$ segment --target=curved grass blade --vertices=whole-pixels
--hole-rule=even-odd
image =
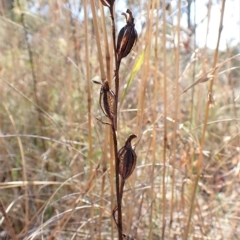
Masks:
[[[120,100],[120,106],[121,106],[127,94],[129,87],[130,87],[135,76],[139,70],[143,63],[145,52],[146,51],[143,51],[140,56],[138,60],[137,61],[136,65],[134,66],[133,71],[132,71],[130,76],[129,79],[128,79],[125,87]]]

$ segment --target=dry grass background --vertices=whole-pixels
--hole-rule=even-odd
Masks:
[[[105,17],[98,1],[81,1],[80,9],[74,9],[73,1],[34,1],[20,5],[15,1],[14,20],[2,11],[0,33],[0,131],[0,198],[7,217],[0,214],[0,239],[7,239],[43,239],[62,239],[117,239],[117,229],[110,214],[115,205],[114,170],[108,126],[103,125],[94,118],[103,116],[98,104],[99,86],[91,83],[91,79],[95,78],[103,79],[107,76],[111,80],[114,68],[109,13],[105,10]],[[180,10],[172,13],[180,21],[175,25],[166,22],[164,16],[169,20],[170,11],[152,11],[151,6],[162,8],[156,0],[136,6],[130,2],[128,6],[132,10],[137,23],[143,15],[146,21],[139,33],[138,43],[128,57],[124,59],[120,71],[120,106],[118,135],[120,148],[129,134],[135,133],[140,139],[136,151],[138,157],[135,172],[129,179],[126,185],[123,201],[123,222],[124,232],[138,239],[240,239],[240,175],[239,96],[240,92],[237,48],[232,47],[223,52],[204,48],[198,50],[194,43],[194,35],[190,37],[181,26]],[[182,94],[183,90],[212,69],[214,63],[219,64],[225,62],[220,68],[216,69],[213,85],[214,106],[210,107],[208,117],[205,113],[208,108],[208,93],[211,76],[204,83],[200,83]],[[97,9],[99,39],[92,23],[92,7]],[[117,26],[123,24],[124,17],[119,14],[127,9],[116,9]],[[97,42],[102,49],[102,58],[98,54]],[[9,237],[10,223],[14,233]],[[107,60],[106,56],[110,58],[110,65],[106,67]],[[179,0],[178,9],[182,8]],[[206,16],[211,21],[211,15]]]

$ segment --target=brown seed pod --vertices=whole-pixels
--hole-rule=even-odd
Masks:
[[[131,134],[126,141],[124,146],[118,151],[118,157],[119,169],[119,173],[122,177],[124,181],[125,180],[131,175],[135,168],[136,164],[137,156],[131,144],[131,140],[137,137],[135,134]]]
[[[113,7],[115,0],[100,0],[103,5],[108,7],[110,7],[108,8]]]
[[[107,80],[102,84],[102,86],[100,91],[100,95],[99,102],[100,106],[103,112],[109,119],[113,120],[113,119],[115,115],[116,106],[115,95],[113,91],[109,88],[109,84]]]
[[[135,28],[134,19],[132,15],[132,13],[128,8],[126,12],[121,14],[124,15],[126,19],[126,23],[127,23],[120,31],[118,35],[117,44],[117,48],[118,60],[121,61],[121,59],[125,57],[129,54],[133,47],[136,43],[138,38],[138,36],[137,32]]]

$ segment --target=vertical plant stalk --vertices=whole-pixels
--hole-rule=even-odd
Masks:
[[[118,169],[119,163],[118,154],[117,139],[117,135],[113,123],[112,126],[112,130],[113,142],[114,148],[115,164],[115,168],[116,186],[117,203],[118,215],[118,232],[119,240],[122,240],[122,216],[121,199],[120,189],[119,178],[119,167]]]
[[[119,92],[119,66],[117,54],[116,36],[116,31],[114,15],[113,7],[110,7],[110,16],[111,20],[112,34],[113,46],[115,61],[115,74],[114,76],[115,86],[116,104],[118,104]],[[117,119],[118,111],[118,107],[116,107],[116,114],[115,112],[116,118],[116,131],[117,129],[118,124]]]
[[[138,98],[139,99],[138,104],[138,111],[137,116],[138,120],[138,135],[141,131],[142,133],[143,120],[145,116],[144,110],[145,108],[146,96],[146,92],[148,80],[148,77],[153,74],[154,74],[154,84],[157,84],[157,78],[158,70],[151,74],[151,65],[150,58],[152,47],[152,45],[153,31],[152,31],[154,23],[154,20],[158,22],[158,19],[154,17],[154,14],[151,14],[151,8],[154,9],[156,5],[156,0],[152,0],[154,1],[149,1],[147,7],[147,13],[148,19],[147,24],[149,25],[145,28],[147,29],[145,37],[145,53],[143,66],[142,77],[141,85]],[[148,230],[148,239],[152,239],[153,229],[152,219],[154,207],[152,203],[149,209],[149,226],[150,226]],[[151,199],[153,199],[154,193],[154,181],[151,181],[150,192]],[[152,174],[154,173],[155,155],[153,154],[151,173]],[[152,145],[156,144],[156,131],[153,130],[153,136]],[[156,30],[155,34],[156,38],[156,42],[159,37],[157,34],[158,29],[156,25]],[[155,51],[157,51],[157,43],[155,46]],[[157,91],[157,88],[155,86],[154,91]],[[156,126],[154,123],[154,130]],[[156,59],[157,58],[159,57],[155,55]],[[156,113],[154,110],[155,115],[156,117]],[[156,70],[159,67],[157,66]],[[157,63],[158,61],[154,62]]]
[[[8,229],[9,234],[13,240],[17,240],[18,239],[15,233],[11,223],[10,222],[10,221],[4,207],[2,200],[0,198],[0,211],[2,214],[5,220],[7,231]]]
[[[222,3],[220,21],[218,35],[217,43],[214,55],[214,59],[212,67],[213,71],[211,75],[212,75],[209,84],[208,96],[208,100],[206,104],[205,115],[201,140],[201,143],[199,156],[197,162],[197,175],[194,183],[192,196],[191,197],[191,201],[189,215],[186,229],[183,240],[187,240],[189,232],[191,220],[193,214],[194,208],[195,199],[197,190],[198,183],[200,176],[202,168],[203,162],[203,151],[205,140],[205,135],[207,128],[207,124],[209,112],[210,104],[211,106],[212,91],[215,74],[218,59],[219,49],[219,44],[220,42],[223,25],[223,21],[225,6],[225,0],[222,0]]]
[[[151,2],[148,2],[147,9],[147,16],[149,16],[147,30],[144,37],[145,39],[145,47],[144,52],[145,52],[144,56],[143,67],[141,84],[139,93],[138,98],[138,104],[137,119],[137,123],[138,129],[137,131],[139,135],[142,131],[143,122],[144,116],[144,112],[146,96],[146,91],[149,73],[149,71],[151,71],[150,65],[150,61],[151,43],[153,24],[153,14],[150,13],[151,9]]]
[[[167,26],[166,19],[166,2],[167,1],[163,0],[163,48],[163,62],[164,88],[164,127],[163,146],[163,165],[162,184],[162,232],[162,239],[165,239],[164,234],[165,236],[165,224],[166,204],[166,187],[165,182],[166,168],[165,163],[166,165],[166,161],[167,141],[167,62],[166,53],[167,55],[166,48],[166,32],[167,34],[166,27]]]
[[[174,133],[173,152],[173,156],[172,169],[173,167],[172,174],[172,183],[171,194],[170,213],[170,223],[172,223],[173,217],[175,196],[174,192],[175,186],[175,166],[177,155],[176,157],[177,145],[177,138],[178,120],[177,122],[178,116],[179,101],[177,98],[175,101],[175,109],[174,120],[175,118],[174,127]],[[179,78],[179,66],[180,46],[180,34],[181,28],[180,30],[181,12],[181,0],[179,0],[178,3],[178,11],[177,20],[178,18],[176,30],[177,32],[177,45],[175,48],[175,96],[179,96],[179,82],[178,84]],[[169,231],[172,229],[170,225],[169,227]],[[170,232],[169,232],[169,236],[170,236]]]
[[[132,139],[133,139],[137,137],[135,134],[131,134],[127,139],[124,146],[119,150],[117,154],[118,164],[118,170],[121,177],[120,192],[120,201],[122,201],[124,187],[126,179],[130,177],[134,170],[136,166],[137,156],[135,152],[135,148],[132,147],[131,143]],[[113,211],[113,217],[116,224],[121,231],[122,232],[117,221],[116,222],[115,213],[117,211],[117,207],[115,207]],[[123,232],[122,235],[124,235]]]
[[[112,123],[112,130],[113,142],[115,161],[115,168],[116,188],[117,201],[118,217],[118,236],[119,240],[122,240],[122,214],[121,201],[120,190],[119,175],[119,171],[118,167],[119,163],[118,156],[117,133],[118,121],[118,106],[119,86],[119,68],[117,56],[116,35],[116,31],[114,15],[114,7],[110,5],[110,14],[111,20],[112,34],[113,46],[115,61],[115,74],[114,78],[115,84],[115,99],[116,103],[115,118],[115,122],[114,126]]]
[[[98,52],[98,61],[100,66],[101,78],[102,82],[104,82],[106,78],[104,68],[102,52],[101,47],[101,43],[100,39],[99,32],[98,24],[96,11],[94,1],[92,0],[90,0],[90,2],[93,18],[94,32],[95,32],[97,48]]]
[[[103,57],[101,47],[101,41],[99,33],[99,30],[98,19],[96,11],[95,2],[92,0],[90,0],[90,3],[92,12],[93,20],[94,30],[96,38],[96,41],[98,53],[98,62],[100,66],[101,77],[102,83],[106,80],[106,77],[104,69]],[[88,15],[87,10],[86,9],[85,16],[87,19]],[[92,232],[92,227],[91,230]],[[87,4],[86,2],[85,4]]]
[[[114,165],[113,161],[109,161],[109,159],[114,159],[113,148],[113,143],[110,133],[111,129],[108,128],[108,126],[105,126],[105,136],[110,136],[105,138],[103,153],[103,161],[102,165],[103,173],[102,179],[101,196],[101,207],[99,217],[99,227],[101,227],[102,221],[102,217],[104,209],[104,200],[103,200],[105,188],[104,188],[106,180],[106,176],[105,172],[107,171],[107,162],[110,162],[110,173],[111,203],[111,208],[112,210],[115,206],[114,184]],[[110,88],[112,86],[111,75],[112,70],[113,66],[112,61],[110,61],[112,56],[113,56],[113,52],[112,51],[110,55],[109,44],[109,43],[106,26],[105,16],[103,6],[102,4],[99,4],[101,15],[101,23],[103,31],[103,37],[105,49],[105,54],[106,72],[107,78],[109,81]],[[111,238],[114,238],[114,234],[115,226],[113,221],[111,221]],[[107,147],[109,142],[110,144],[110,158],[107,153]],[[99,231],[99,239],[101,239],[101,231]]]
[[[88,110],[88,129],[89,135],[88,139],[89,151],[89,156],[88,154],[89,159],[92,159],[92,128],[91,123],[92,125],[91,110],[92,99],[91,92],[91,84],[90,77],[89,58],[89,49],[88,34],[88,30],[87,5],[86,0],[84,2],[84,11],[85,19],[84,24],[85,40],[85,48],[86,66],[87,85],[87,98],[88,106],[87,104]],[[90,171],[92,171],[93,165],[92,161],[90,161]]]
[[[109,44],[107,34],[106,24],[104,12],[102,4],[100,4],[101,19],[102,26],[103,32],[103,37],[105,48],[104,47],[105,51],[105,58],[106,64],[107,78],[110,82],[110,87],[111,85],[111,71],[112,67],[110,59],[111,59],[110,57]]]
[[[122,202],[123,192],[125,183],[125,179],[121,178],[120,187],[120,198]]]
[[[92,104],[91,87],[90,73],[89,64],[89,49],[88,30],[88,22],[87,5],[87,1],[85,0],[84,3],[84,15],[85,19],[84,23],[85,43],[85,56],[86,62],[85,60],[86,66],[87,86],[87,96],[88,120],[88,147],[89,145],[88,157],[90,165],[90,171],[92,174],[93,169],[92,156],[93,156],[92,151],[93,153],[92,142],[92,124],[91,105]],[[94,233],[94,224],[91,224],[91,225],[90,233],[92,237]],[[91,208],[90,214],[92,219],[94,218],[94,208]],[[91,199],[93,202],[93,196],[91,193]]]
[[[117,54],[115,26],[114,13],[113,9],[113,5],[111,5],[110,7],[109,5],[111,21],[112,29],[112,35],[114,52],[115,60],[115,72],[114,76],[115,84],[115,92],[114,96],[115,100],[115,115],[113,119],[108,112],[109,108],[109,104],[108,100],[104,101],[104,95],[108,92],[109,92],[106,88],[102,88],[102,90],[106,90],[107,91],[104,91],[102,96],[103,102],[103,106],[100,105],[102,109],[105,114],[111,121],[111,128],[113,141],[113,145],[115,164],[116,189],[117,201],[117,207],[113,209],[113,214],[115,213],[115,209],[117,209],[118,213],[118,232],[119,240],[122,240],[122,211],[121,207],[120,188],[119,178],[118,159],[118,152],[117,131],[117,118],[118,106],[119,84],[119,68],[117,62]],[[91,1],[92,11],[94,11],[93,15],[96,15],[94,5],[92,0]],[[108,85],[108,81],[104,81],[103,85],[106,86]],[[100,99],[101,97],[102,91],[100,94]]]
[[[72,37],[72,41],[74,48],[74,61],[78,71],[78,74],[76,74],[75,79],[77,83],[79,95],[83,95],[81,93],[81,89],[80,80],[81,82],[80,75],[81,77],[79,68],[80,62],[79,52],[80,48],[77,37],[77,25],[72,12],[71,10],[73,6],[72,5],[69,0],[68,4],[69,6],[69,14],[70,22],[70,26]],[[79,117],[81,120],[81,114],[79,110]],[[75,121],[75,119],[71,119],[71,121]],[[73,100],[72,98],[72,103],[70,104],[73,104]],[[72,87],[71,90],[70,92],[72,92]],[[81,134],[80,132],[79,135]],[[71,115],[72,117],[72,114]]]
[[[78,66],[79,64],[79,57],[78,53],[79,51],[78,46],[77,33],[76,29],[77,29],[71,9],[72,9],[72,5],[69,1],[68,3],[69,7],[69,12],[70,24],[71,28],[72,38],[74,49],[74,60],[76,65]],[[79,89],[80,91],[80,88]]]
[[[22,165],[22,177],[24,182],[23,186],[25,197],[25,223],[24,230],[25,228],[27,232],[27,230],[29,225],[29,205],[28,188],[27,170],[27,168],[26,161],[24,151],[22,142],[20,137],[17,137],[19,149],[21,157]],[[18,132],[17,129],[15,122],[9,110],[5,104],[3,104],[3,106],[5,109],[13,126],[14,130],[16,133]]]
[[[136,165],[136,155],[131,145],[131,140],[137,136],[133,134],[130,135],[125,144],[125,146],[118,151],[117,132],[117,120],[119,88],[119,73],[120,63],[122,58],[127,56],[130,52],[137,40],[137,33],[134,26],[134,19],[131,12],[128,8],[126,12],[128,15],[124,13],[122,14],[125,15],[127,24],[121,30],[118,36],[118,40],[116,45],[116,32],[114,16],[114,0],[101,0],[102,4],[108,7],[110,11],[111,23],[112,29],[112,33],[113,47],[115,59],[115,71],[114,75],[115,87],[115,93],[110,89],[108,80],[104,81],[101,88],[99,102],[102,110],[106,117],[111,120],[111,123],[106,123],[111,126],[113,142],[113,146],[115,159],[115,169],[116,185],[117,205],[112,212],[113,218],[118,228],[118,234],[119,240],[122,240],[124,235],[122,229],[122,213],[121,204],[123,192],[124,185],[126,178],[130,176],[132,172],[135,167],[134,162]],[[119,175],[120,173],[122,177],[121,187],[120,188]],[[116,210],[118,213],[118,220],[116,220],[115,215]]]
[[[37,94],[37,80],[35,71],[35,67],[33,59],[33,55],[30,44],[27,37],[28,33],[27,28],[25,22],[25,16],[23,12],[21,14],[21,23],[23,27],[24,31],[25,39],[27,47],[29,58],[31,70],[33,82],[33,84],[34,98],[37,105],[39,106],[39,102],[40,104]],[[43,137],[44,136],[46,135],[44,132],[43,128],[45,124],[43,118],[41,114],[41,110],[38,108],[36,108],[36,109],[38,116],[38,121],[40,126],[40,130]],[[42,139],[42,142],[44,150],[46,151],[46,145],[44,139]],[[17,4],[19,9],[21,10],[21,7],[20,0],[17,0]]]
[[[196,114],[197,111],[195,111],[195,104],[194,106],[195,101],[194,101],[196,97],[195,94],[195,88],[193,88],[191,92],[191,98],[190,115],[190,120],[191,126],[194,123],[196,123],[196,119],[195,121],[197,115]],[[197,65],[196,61],[194,61],[192,69],[192,82],[196,81],[195,80],[196,70],[196,65]],[[195,54],[197,54],[196,51],[197,47],[196,38],[196,31],[195,26],[194,29],[194,33],[192,37],[193,37],[194,41],[194,48]],[[196,21],[196,2],[194,2],[194,6],[193,13],[194,15],[193,24],[191,25],[196,26],[197,26]],[[193,117],[195,117],[194,121],[193,118]],[[208,20],[209,22],[209,19]]]

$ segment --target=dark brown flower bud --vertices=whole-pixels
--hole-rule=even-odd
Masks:
[[[109,119],[113,120],[115,115],[116,106],[115,95],[113,91],[109,88],[109,84],[107,80],[102,84],[102,86],[100,91],[100,95],[99,102],[100,106],[103,112]]]
[[[108,7],[110,7],[108,8],[113,7],[115,0],[100,0],[103,5]]]
[[[131,144],[131,140],[137,137],[135,134],[131,134],[126,141],[124,146],[118,151],[119,172],[119,173],[125,181],[130,175],[131,175],[135,168],[136,164],[137,156]]]
[[[132,15],[132,13],[128,8],[126,12],[127,13],[122,13],[126,18],[126,23],[127,23],[120,31],[118,35],[117,45],[117,49],[118,59],[120,62],[122,58],[127,56],[130,52],[135,44],[136,44],[138,37],[138,36],[137,32],[135,28],[134,19]]]

